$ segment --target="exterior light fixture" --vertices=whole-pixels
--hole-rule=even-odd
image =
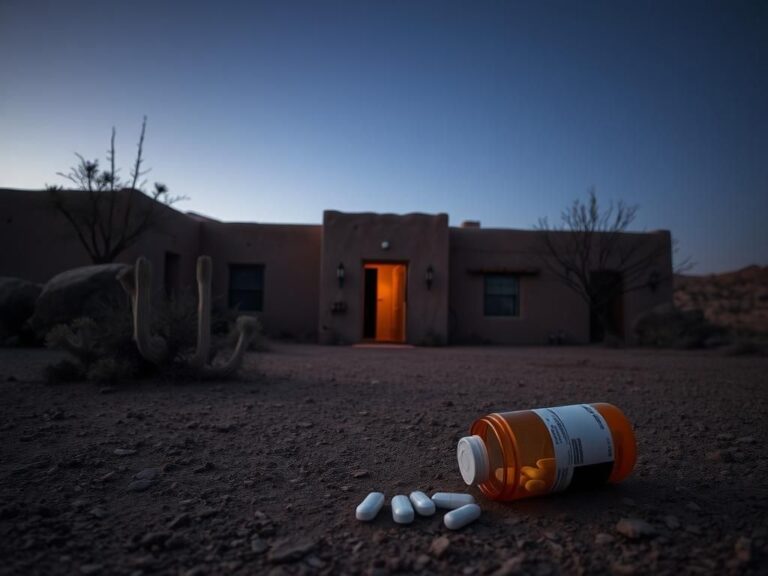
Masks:
[[[344,264],[340,262],[336,270],[336,275],[338,283],[340,289],[343,288],[344,281],[345,277],[345,269]]]
[[[427,289],[427,290],[431,290],[434,278],[434,270],[432,266],[433,265],[429,265],[426,270],[425,278]]]
[[[381,246],[382,250],[387,250],[390,248],[390,244],[389,241],[385,240],[381,242]]]

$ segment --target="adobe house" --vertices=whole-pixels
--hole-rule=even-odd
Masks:
[[[324,343],[379,342],[421,344],[459,343],[544,344],[557,334],[570,343],[586,343],[595,338],[594,311],[541,264],[542,232],[510,229],[483,229],[477,221],[450,227],[447,214],[392,214],[325,212],[320,225],[227,223],[161,206],[157,225],[118,259],[131,264],[141,254],[153,263],[155,291],[172,294],[193,285],[196,258],[203,253],[214,258],[213,290],[218,304],[258,313],[268,335]],[[67,222],[53,209],[45,191],[0,189],[0,275],[44,282],[62,270],[91,263]],[[622,234],[622,241],[641,242],[643,249],[656,256],[648,269],[648,285],[614,298],[609,319],[615,331],[631,340],[631,324],[639,314],[659,304],[672,302],[671,238],[668,231]],[[149,198],[135,192],[139,202],[152,202]],[[610,269],[594,273],[610,274]]]

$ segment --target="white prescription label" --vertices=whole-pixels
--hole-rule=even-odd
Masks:
[[[609,427],[600,413],[588,404],[565,406],[532,410],[542,419],[548,430],[554,446],[556,466],[556,475],[552,492],[563,491],[571,485],[575,468],[613,462],[614,458],[614,447]]]

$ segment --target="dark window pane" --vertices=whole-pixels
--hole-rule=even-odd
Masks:
[[[519,316],[519,280],[517,276],[511,275],[486,275],[484,278],[484,314],[487,316]]]
[[[262,311],[263,305],[263,281],[264,267],[261,265],[230,265],[229,302],[229,306],[233,308],[237,308],[244,311]]]

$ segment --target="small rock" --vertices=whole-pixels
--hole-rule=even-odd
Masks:
[[[98,482],[106,482],[110,481],[114,479],[116,475],[114,471],[110,471],[102,476],[98,479]]]
[[[445,553],[448,549],[450,545],[450,539],[446,536],[440,536],[442,537],[435,538],[432,542],[429,549],[430,554],[437,558],[441,558]]]
[[[184,572],[184,576],[205,576],[209,574],[209,570],[206,566],[198,565]]]
[[[595,537],[595,543],[598,545],[606,545],[614,542],[615,538],[611,535],[606,533],[598,533]]]
[[[94,517],[100,519],[104,518],[106,515],[106,511],[102,508],[97,506],[89,510],[89,514]]]
[[[251,539],[250,546],[252,552],[256,554],[260,554],[264,553],[267,549],[268,545],[266,541],[257,536]]]
[[[617,531],[624,536],[630,539],[639,539],[641,538],[655,536],[657,532],[655,528],[647,522],[643,520],[634,518],[623,518],[617,523],[616,528]]]
[[[142,537],[140,541],[140,545],[144,547],[150,547],[154,545],[161,545],[167,541],[170,538],[171,534],[167,532],[149,532]]]
[[[88,564],[80,566],[80,570],[81,574],[88,576],[96,574],[103,570],[103,566],[100,564]]]
[[[136,454],[136,449],[116,448],[113,452],[114,455],[119,456],[127,456]]]
[[[625,564],[620,562],[616,562],[611,565],[611,574],[615,576],[632,576],[638,573],[638,567],[634,565],[630,564]]]
[[[130,483],[127,488],[129,491],[140,492],[144,491],[151,487],[154,483],[154,481],[146,479],[142,479],[140,480],[136,480]]]
[[[190,516],[186,513],[182,513],[169,522],[168,528],[174,530],[181,527],[188,525],[190,521]]]
[[[276,564],[294,562],[306,556],[315,546],[315,542],[307,538],[291,539],[293,538],[286,538],[276,542],[268,554],[268,558],[271,562]]]
[[[524,572],[522,568],[526,555],[521,553],[506,560],[496,571],[492,573],[492,576],[510,576]]]
[[[134,475],[134,480],[153,480],[160,474],[160,470],[157,468],[146,468]]]
[[[747,564],[751,562],[752,558],[752,540],[746,537],[742,536],[737,539],[734,546],[736,559],[740,564]]]
[[[367,477],[370,475],[368,470],[362,469],[360,470],[354,471],[352,475],[354,478],[359,479]]]
[[[423,570],[429,563],[431,559],[428,555],[424,554],[420,554],[416,559],[414,564],[415,570],[419,571]]]
[[[297,423],[298,427],[306,429],[313,427],[313,423],[308,421],[301,421]]]
[[[183,548],[188,546],[188,542],[185,537],[179,534],[173,534],[165,543],[165,548],[172,550]]]
[[[677,530],[681,526],[680,522],[676,516],[670,515],[664,516],[664,522],[667,527],[671,530]]]
[[[214,469],[215,467],[211,462],[207,462],[195,468],[193,468],[193,472],[198,473],[200,473],[210,471]]]

